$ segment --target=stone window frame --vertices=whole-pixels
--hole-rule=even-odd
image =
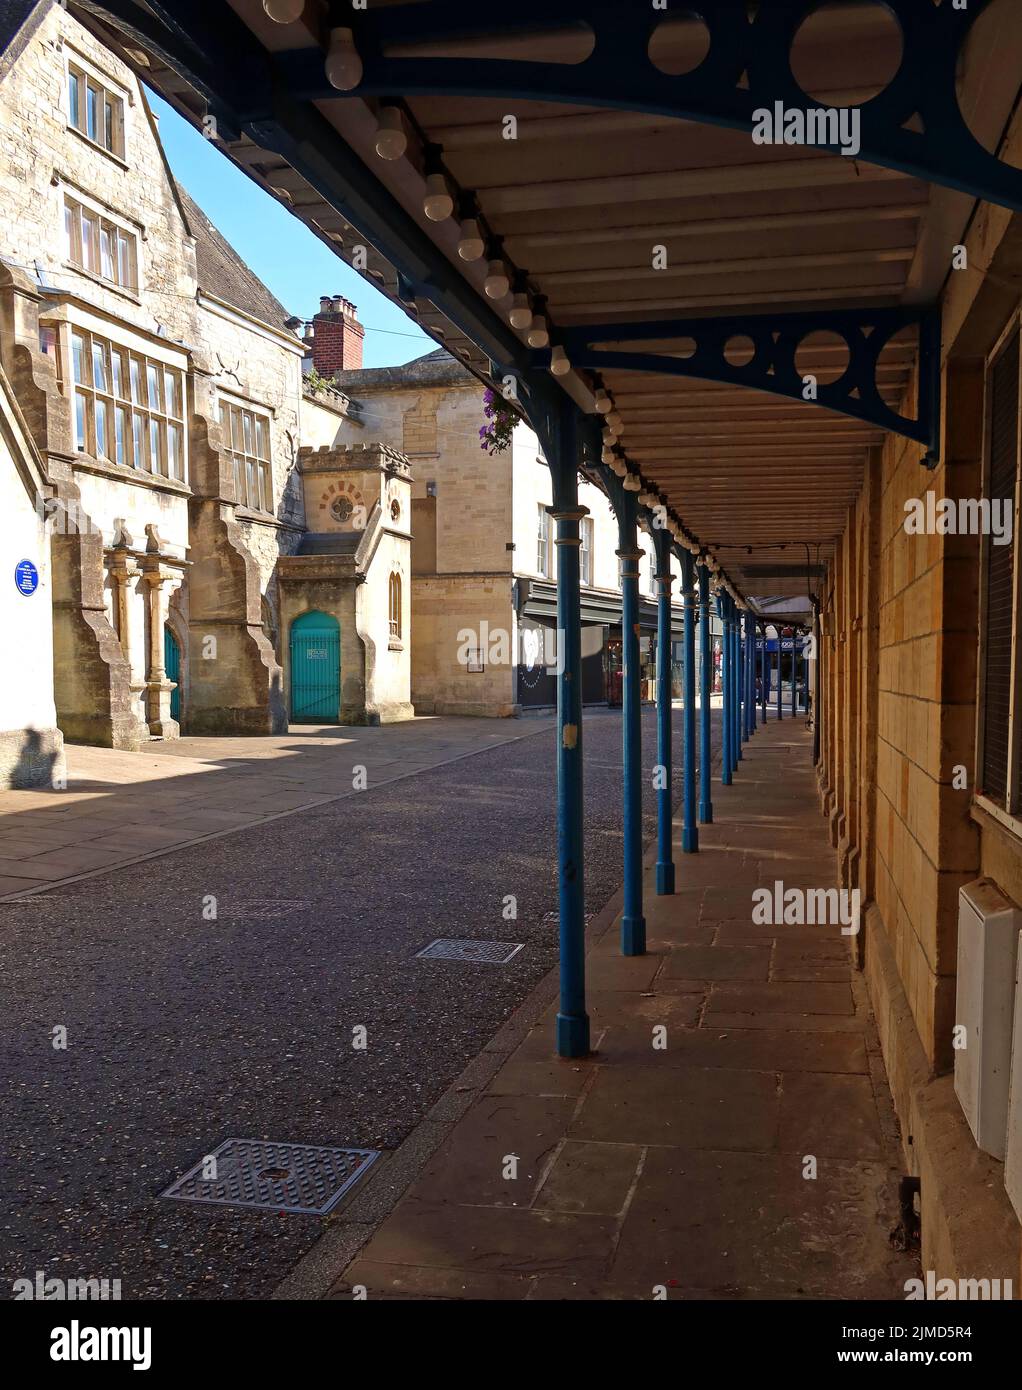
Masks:
[[[388,585],[388,610],[389,634],[391,647],[400,647],[402,640],[402,582],[400,573],[394,570],[389,574]]]
[[[638,563],[639,567],[639,593],[648,597],[657,597],[656,571],[657,569],[655,553],[652,549],[648,550],[640,546],[641,556]]]
[[[139,290],[139,236],[137,230],[103,210],[95,201],[73,188],[66,188],[63,195],[64,228],[68,265],[75,269],[138,300]],[[86,218],[92,223],[90,264],[86,260],[84,224]],[[104,271],[103,234],[108,240],[111,274]],[[126,278],[120,250],[122,241],[126,247]]]
[[[92,147],[122,165],[126,165],[126,109],[129,103],[129,94],[76,50],[67,47],[64,68],[64,110],[67,127]],[[95,93],[95,123],[90,122],[89,97]],[[90,133],[90,125],[96,133]]]
[[[579,567],[580,585],[587,587],[594,587],[594,520],[590,517],[585,517],[581,519],[580,532]]]
[[[68,366],[66,377],[72,420],[72,436],[76,453],[144,475],[185,483],[188,469],[188,446],[185,396],[187,385],[185,365],[165,360],[74,319],[68,321],[65,340]]]
[[[216,404],[217,418],[224,433],[224,451],[232,461],[237,505],[262,515],[274,515],[272,455],[272,411],[228,392],[218,391]],[[223,415],[225,405],[230,412],[230,430],[226,430]],[[265,442],[265,450],[258,453],[260,433]]]
[[[551,578],[551,539],[550,516],[545,503],[539,502],[537,506],[537,531],[536,535],[537,547],[536,557],[537,563],[537,573],[541,578]]]
[[[1022,313],[1015,312],[1009,320],[987,358],[984,373],[984,431],[982,461],[982,496],[989,499],[993,433],[993,399],[992,386],[994,369],[1008,350],[1018,349],[1015,413],[1015,480],[1012,522],[1013,565],[1010,583],[1012,610],[1009,621],[1011,650],[1009,661],[1009,709],[1007,723],[1006,787],[1003,799],[988,794],[983,788],[985,715],[987,706],[985,684],[988,622],[988,583],[991,537],[983,534],[980,541],[978,646],[975,745],[975,804],[1016,835],[1022,837],[1022,536],[1019,531],[1022,520]]]

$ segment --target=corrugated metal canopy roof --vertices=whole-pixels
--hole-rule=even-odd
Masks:
[[[378,100],[340,95],[315,99],[315,106],[488,307],[506,315],[511,299],[494,305],[481,294],[486,261],[464,262],[457,256],[457,223],[425,218],[419,139],[442,147],[443,166],[460,188],[474,191],[481,215],[558,327],[642,320],[936,302],[976,204],[971,196],[857,159],[802,146],[758,145],[746,131],[627,110],[485,96],[413,95],[403,103],[413,141],[407,157],[385,162],[375,152]],[[814,565],[827,562],[860,488],[868,451],[883,440],[883,429],[814,405],[738,386],[644,372],[604,370],[602,379],[622,417],[626,454],[752,599],[758,590],[744,567],[773,565],[781,577],[758,584],[774,597],[806,593],[807,580],[789,571],[796,544]],[[882,4],[833,4],[814,16],[791,59],[797,79],[821,106],[846,106],[870,96],[890,78],[901,56],[899,28]],[[988,150],[1000,139],[1018,96],[1018,65],[1003,62],[1004,53],[1022,53],[1022,5],[998,6],[980,21],[966,43],[958,76],[960,106]],[[471,26],[490,20],[486,7],[466,9],[463,35],[406,52],[577,62],[593,38],[578,29],[475,38]],[[343,252],[352,229],[282,158],[243,138],[229,143],[231,155]],[[322,48],[313,6],[300,23],[273,24],[259,0],[231,0],[231,8],[270,53]],[[670,15],[649,51],[659,70],[684,71],[700,56],[700,22]],[[881,354],[877,378],[881,397],[895,407],[912,388],[916,346],[909,330],[895,336]],[[820,338],[803,343],[797,369],[825,381],[840,373],[844,344]],[[479,351],[422,299],[416,315],[477,371],[486,369]],[[154,65],[145,76],[194,118],[201,106],[178,76]],[[370,264],[374,282],[396,293],[395,277]],[[652,250],[666,247],[666,268],[653,269]],[[517,139],[503,138],[507,115],[517,119]]]

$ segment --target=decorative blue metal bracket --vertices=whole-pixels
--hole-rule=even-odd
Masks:
[[[753,21],[739,0],[719,0],[704,16],[712,40],[707,60],[688,77],[667,77],[653,69],[646,55],[647,41],[664,14],[604,0],[516,0],[512,18],[466,18],[464,4],[433,0],[428,4],[390,6],[363,12],[346,10],[346,23],[354,25],[367,76],[359,92],[432,90],[493,95],[514,89],[525,97],[591,102],[654,111],[652,92],[674,104],[670,113],[735,125],[748,124],[754,106],[769,99],[765,83],[781,101],[799,97],[778,55],[817,0],[790,0],[759,8]],[[225,132],[245,131],[296,168],[398,273],[407,291],[431,300],[497,363],[528,380],[533,412],[553,410],[560,391],[545,373],[529,370],[549,362],[549,354],[531,354],[495,312],[471,289],[394,197],[306,98],[337,93],[324,85],[322,50],[269,54],[228,5],[214,0],[150,0],[144,9],[133,0],[74,0],[75,9],[107,21],[186,79],[205,98]],[[562,337],[574,364],[672,372],[751,386],[801,400],[803,382],[794,369],[794,349],[805,333],[830,328],[846,338],[851,360],[840,381],[818,385],[817,403],[909,437],[927,446],[929,463],[936,461],[939,424],[939,326],[935,311],[888,309],[667,322],[568,330]],[[974,0],[966,12],[925,0],[887,0],[904,27],[903,67],[887,91],[862,108],[863,130],[877,126],[876,112],[899,113],[892,93],[907,90],[905,120],[918,108],[925,117],[946,79],[953,99],[954,55],[985,0]],[[480,60],[384,57],[384,45],[469,32],[495,34],[569,25],[574,22],[591,24],[597,41],[591,58],[575,66]],[[899,327],[918,322],[922,342],[918,419],[907,421],[886,406],[875,386],[875,364],[883,345]],[[667,335],[692,337],[698,346],[690,359],[598,349],[598,343]],[[944,131],[932,160],[947,156],[950,164],[926,177],[966,187],[944,176],[954,163],[954,131],[938,117],[925,125],[928,138]],[[727,363],[722,347],[735,333],[752,337],[757,351],[745,367]],[[971,168],[983,169],[979,146],[967,156]],[[699,96],[690,109],[676,106],[685,92]],[[744,70],[751,87],[735,87]],[[918,138],[899,127],[892,135]],[[742,107],[727,115],[729,101]]]
[[[773,0],[751,7],[743,0],[690,0],[685,16],[705,25],[706,54],[690,72],[675,75],[660,70],[649,54],[658,27],[679,23],[679,14],[621,0],[518,0],[506,8],[467,7],[463,0],[432,0],[352,11],[350,3],[335,3],[336,22],[353,28],[364,71],[357,95],[435,94],[545,101],[637,111],[751,131],[758,110],[809,111],[821,108],[795,81],[790,54],[799,28],[824,0]],[[1022,212],[1022,173],[986,150],[970,131],[958,104],[956,80],[962,47],[973,25],[992,0],[971,0],[961,9],[949,0],[883,0],[901,29],[901,62],[886,88],[859,106],[858,156],[864,160]],[[409,52],[409,47],[465,38],[491,40],[574,29],[593,36],[591,51],[579,61],[528,61],[472,55],[456,57]],[[325,79],[321,51],[298,50],[275,55],[295,97],[312,101],[337,96]],[[824,139],[810,142],[819,148],[840,150],[841,144]]]
[[[939,457],[940,421],[940,312],[935,308],[877,308],[648,321],[565,328],[556,333],[573,366],[598,370],[631,370],[699,378],[748,387],[795,400],[812,399],[815,404],[909,438],[927,448],[926,464],[934,467]],[[877,386],[876,369],[884,348],[897,333],[914,326],[918,331],[919,372],[917,414],[915,420],[901,416],[884,401]],[[838,335],[848,347],[848,364],[835,381],[813,383],[814,396],[806,397],[806,378],[796,367],[796,354],[805,337],[825,331]],[[749,339],[755,348],[747,363],[728,361],[728,345],[735,340]],[[631,351],[618,345],[638,341],[663,344],[656,351]],[[534,354],[537,366],[548,364],[551,352],[547,349]],[[691,349],[689,356],[677,356],[681,342]]]

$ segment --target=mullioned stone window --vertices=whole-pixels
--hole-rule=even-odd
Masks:
[[[83,328],[71,331],[71,353],[75,446],[80,453],[180,481],[185,479],[186,445],[184,425],[184,398],[182,373],[173,367],[126,349]]]
[[[269,417],[262,412],[221,397],[219,401],[219,414],[227,450],[233,462],[236,496],[239,504],[255,511],[273,512],[271,472]]]
[[[70,125],[89,140],[120,159],[124,159],[124,99],[71,59],[68,64],[67,77],[68,120]]]
[[[76,267],[119,287],[135,293],[138,287],[137,237],[71,195],[66,195],[64,203],[68,260]]]

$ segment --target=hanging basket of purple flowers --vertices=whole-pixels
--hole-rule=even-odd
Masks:
[[[499,454],[509,447],[519,417],[502,394],[489,388],[484,392],[483,407],[486,423],[479,429],[480,447],[492,455]]]

